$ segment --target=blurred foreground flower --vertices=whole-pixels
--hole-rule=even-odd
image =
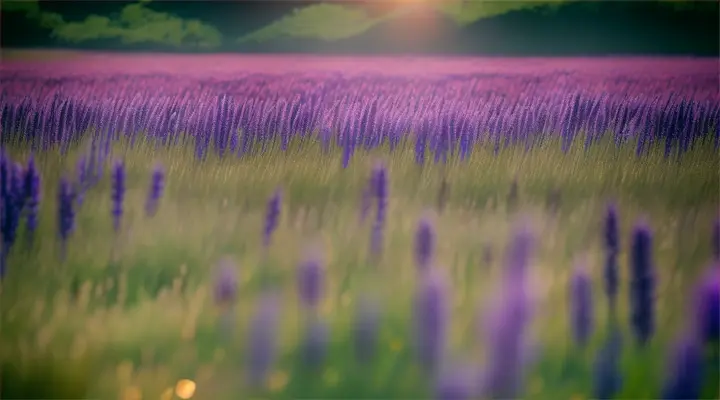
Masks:
[[[638,344],[643,345],[652,337],[655,329],[655,282],[654,267],[652,257],[652,235],[646,223],[640,221],[635,227],[633,233],[631,251],[630,288],[631,325]]]
[[[255,314],[251,322],[247,346],[249,380],[251,385],[260,386],[264,385],[267,378],[267,374],[271,371],[276,355],[277,335],[279,320],[280,304],[278,296],[272,292],[266,292],[261,295],[258,302]]]
[[[196,390],[196,384],[194,381],[187,379],[183,379],[178,381],[175,388],[175,393],[179,398],[184,399],[188,399],[192,398]]]

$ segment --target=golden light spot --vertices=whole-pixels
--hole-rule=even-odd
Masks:
[[[123,393],[122,400],[138,400],[142,399],[142,393],[140,389],[134,386],[131,386],[124,389]]]
[[[402,341],[398,339],[394,339],[391,343],[390,346],[392,351],[396,352],[400,351],[403,347],[403,345]]]
[[[187,379],[183,379],[178,381],[175,388],[175,393],[179,398],[184,399],[190,399],[194,395],[196,388],[196,384],[191,380]]]
[[[172,387],[167,387],[162,393],[160,397],[160,400],[172,400],[173,398],[174,391]]]
[[[289,379],[288,374],[284,371],[275,371],[270,377],[268,382],[269,388],[271,392],[278,392],[284,389],[287,384]]]

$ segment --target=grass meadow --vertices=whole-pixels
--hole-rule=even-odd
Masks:
[[[688,323],[693,286],[711,261],[711,226],[718,213],[718,153],[705,143],[684,154],[681,161],[664,158],[659,147],[638,158],[632,144],[617,146],[609,140],[584,150],[580,139],[564,154],[558,141],[532,148],[512,147],[493,155],[492,149],[477,148],[468,160],[417,166],[410,142],[390,153],[386,147],[356,154],[347,169],[340,168],[341,150],[323,155],[319,142],[294,140],[288,150],[270,149],[266,154],[243,158],[211,156],[201,164],[187,147],[158,147],[150,143],[114,143],[110,159],[123,159],[126,167],[126,197],[120,231],[116,234],[112,228],[111,187],[107,169],[100,183],[86,193],[63,261],[59,256],[56,194],[61,174],[72,174],[85,144],[74,145],[66,155],[50,151],[34,155],[43,181],[38,233],[30,241],[21,224],[0,289],[0,352],[3,398],[178,399],[177,382],[187,378],[197,385],[192,398],[213,400],[307,398],[419,399],[433,397],[435,380],[414,362],[412,301],[419,275],[413,262],[413,237],[419,218],[431,214],[437,233],[436,265],[446,273],[450,287],[451,319],[448,356],[470,376],[479,376],[488,347],[478,326],[503,270],[505,248],[518,220],[529,224],[537,239],[537,250],[530,267],[533,311],[532,357],[521,397],[529,399],[592,399],[595,360],[608,334],[608,308],[603,291],[603,217],[608,202],[617,203],[620,225],[620,288],[617,315],[623,337],[621,362],[622,386],[617,399],[657,398],[666,375],[669,345]],[[628,273],[631,228],[640,218],[648,221],[653,234],[652,253],[656,271],[656,334],[646,347],[636,347],[629,328]],[[327,357],[319,368],[307,368],[298,353],[306,311],[298,300],[296,270],[309,246],[322,249],[326,267],[325,294],[316,315],[329,325]],[[250,322],[262,292],[263,277],[269,277],[281,300],[277,359],[262,386],[248,386],[246,375]],[[385,163],[390,181],[383,256],[375,261],[368,256],[371,223],[360,219],[362,192],[377,161]],[[572,268],[583,258],[592,276],[595,328],[587,348],[576,347],[570,336],[568,288]],[[355,307],[362,295],[374,299],[381,312],[377,356],[367,363],[358,362],[352,339]],[[237,300],[223,309],[213,300],[218,262],[230,258],[238,279]],[[267,200],[277,187],[283,188],[280,223],[266,252],[261,244]],[[166,186],[156,215],[148,218],[143,211],[152,168],[159,163],[166,171]],[[717,362],[705,371],[704,398],[720,397]],[[24,164],[30,154],[26,146],[8,143],[5,150],[11,158]]]

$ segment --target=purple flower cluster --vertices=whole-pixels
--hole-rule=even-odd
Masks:
[[[432,267],[436,243],[435,230],[432,222],[429,217],[425,216],[419,222],[415,234],[414,251],[416,267],[420,271],[427,271]]]
[[[66,254],[67,242],[74,228],[75,211],[74,206],[74,194],[70,183],[65,177],[61,177],[59,186],[57,202],[58,210],[57,214],[58,218],[58,232],[61,243],[61,258],[64,258]]]
[[[161,166],[157,165],[153,170],[147,196],[146,205],[146,216],[154,216],[157,211],[158,205],[163,192],[165,175]]]
[[[384,164],[377,164],[374,168],[371,181],[373,186],[373,196],[376,202],[376,213],[371,232],[371,239],[370,252],[374,260],[379,260],[383,251],[383,237],[387,216],[388,182],[388,174]]]
[[[592,290],[592,285],[590,277],[584,265],[580,265],[574,272],[570,281],[570,321],[574,339],[577,344],[581,346],[585,346],[589,339],[593,329],[593,313]]]
[[[417,357],[422,366],[429,371],[434,371],[443,360],[444,353],[447,345],[451,306],[449,295],[449,288],[445,277],[439,270],[433,270],[422,276],[414,301],[414,314]]]
[[[272,235],[279,225],[280,214],[282,203],[282,192],[278,189],[273,194],[268,201],[266,210],[264,231],[263,232],[263,245],[266,249],[270,246]]]
[[[125,193],[125,179],[126,179],[124,163],[118,160],[113,167],[112,180],[112,190],[111,194],[112,198],[112,207],[113,227],[116,233],[120,230],[120,226],[123,213],[123,204]]]
[[[631,327],[639,344],[645,344],[653,335],[655,328],[655,282],[654,267],[652,257],[652,236],[649,228],[646,223],[640,222],[634,227],[631,249],[630,284]]]
[[[529,291],[528,265],[533,251],[534,237],[527,227],[520,225],[516,227],[507,250],[506,259],[506,278],[502,283],[485,323],[487,352],[486,368],[483,375],[480,389],[484,397],[496,399],[510,399],[519,397],[523,389],[527,363],[529,356],[529,330],[532,319],[531,301]]]
[[[619,282],[618,267],[618,257],[620,249],[620,238],[618,216],[617,209],[614,204],[610,204],[606,210],[604,222],[603,237],[603,243],[606,256],[604,273],[605,283],[605,291],[609,301],[612,310],[614,307],[618,291]]]

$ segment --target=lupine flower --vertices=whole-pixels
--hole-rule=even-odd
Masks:
[[[435,394],[434,398],[437,400],[468,400],[474,397],[475,393],[474,377],[472,369],[466,367],[456,366],[451,366],[440,373],[435,385]]]
[[[260,297],[256,312],[251,322],[249,335],[248,337],[249,341],[247,349],[247,353],[249,357],[247,366],[249,375],[249,380],[252,385],[263,385],[269,372],[272,368],[276,356],[277,346],[276,342],[279,320],[279,316],[280,306],[278,297],[273,293],[265,293]]]
[[[164,186],[164,173],[162,167],[158,165],[154,169],[152,175],[147,197],[146,206],[146,216],[154,216],[157,210],[158,204],[163,192]]]
[[[654,308],[655,282],[654,270],[652,258],[652,238],[648,226],[643,223],[638,223],[634,229],[631,250],[630,294],[631,318],[631,325],[639,344],[645,344],[652,336],[655,326],[655,312]]]
[[[371,253],[377,260],[382,253],[383,239],[383,232],[386,221],[387,208],[388,186],[387,172],[383,164],[379,164],[374,168],[372,181],[374,186],[374,193],[376,201],[376,216],[371,235]]]
[[[487,344],[489,351],[481,387],[483,396],[495,399],[510,399],[520,396],[524,385],[525,370],[529,357],[528,331],[531,321],[531,302],[528,290],[528,265],[532,252],[534,239],[527,228],[520,226],[515,228],[514,236],[508,248],[505,267],[508,275],[501,285],[500,291],[494,301],[485,325]]]
[[[26,223],[27,229],[30,234],[33,234],[37,228],[38,224],[38,220],[40,196],[40,176],[35,165],[34,158],[31,157],[28,162],[26,173],[24,179],[25,193],[27,200],[27,216]]]
[[[428,272],[421,280],[414,302],[414,310],[416,346],[418,359],[422,366],[431,371],[438,367],[444,354],[450,317],[450,308],[448,288],[445,278],[438,270]]]
[[[673,349],[661,395],[662,399],[673,400],[699,399],[701,394],[703,379],[703,353],[701,344],[697,342],[695,335],[685,335],[678,340]]]
[[[60,181],[57,204],[58,204],[58,231],[61,242],[62,253],[61,257],[64,258],[65,254],[66,244],[69,237],[74,228],[74,206],[73,204],[74,198],[71,186],[68,180],[63,176]]]
[[[263,244],[265,248],[269,247],[272,235],[278,226],[279,222],[281,207],[281,203],[282,199],[280,190],[279,189],[274,192],[267,204],[263,241]]]
[[[696,333],[701,341],[706,342],[717,342],[720,338],[720,266],[713,266],[703,275],[695,290],[695,295],[693,305],[693,309],[689,311],[694,317],[693,323]]]
[[[374,356],[376,352],[378,339],[380,318],[380,309],[375,301],[368,297],[364,296],[358,299],[357,306],[355,313],[353,326],[355,355],[358,361],[363,362],[371,360]]]
[[[574,272],[570,281],[570,321],[574,339],[577,344],[581,346],[585,346],[592,332],[593,326],[592,286],[590,277],[583,266],[579,266]]]
[[[415,259],[416,265],[419,271],[425,271],[429,270],[432,264],[435,251],[435,231],[431,220],[427,217],[422,217],[418,224],[415,236]]]
[[[612,204],[607,207],[604,221],[603,242],[606,254],[606,261],[604,273],[605,283],[605,292],[609,299],[611,306],[614,306],[618,291],[619,279],[617,262],[619,251],[619,233],[617,208]]]
[[[123,203],[125,191],[125,174],[124,165],[120,160],[114,164],[112,179],[112,206],[113,226],[116,233],[120,228],[120,224],[123,212]]]
[[[228,256],[220,260],[216,274],[213,288],[215,303],[220,306],[226,306],[232,304],[236,300],[238,287],[237,271],[236,270],[235,264]]]
[[[616,323],[612,323],[609,333],[603,345],[598,351],[594,362],[593,379],[593,397],[602,400],[611,399],[620,391],[622,384],[622,374],[620,368],[620,360],[622,345],[622,337]]]
[[[510,283],[514,282],[518,279],[524,280],[527,276],[527,272],[536,244],[536,239],[527,225],[523,222],[518,224],[514,229],[513,236],[509,244],[505,254],[505,270],[506,278]]]
[[[2,256],[4,260],[16,239],[17,229],[19,225],[22,207],[24,202],[25,194],[22,184],[22,168],[6,160],[5,171],[7,181],[2,182],[4,189],[2,200],[2,220],[0,226],[0,230],[2,234]]]
[[[312,368],[317,368],[323,363],[327,355],[329,335],[328,327],[326,323],[321,320],[313,318],[307,322],[305,336],[302,343],[301,352],[303,361],[306,366]]]
[[[298,293],[300,299],[304,305],[310,308],[315,308],[319,303],[323,294],[324,272],[323,262],[318,255],[311,255],[299,265],[297,275]]]

